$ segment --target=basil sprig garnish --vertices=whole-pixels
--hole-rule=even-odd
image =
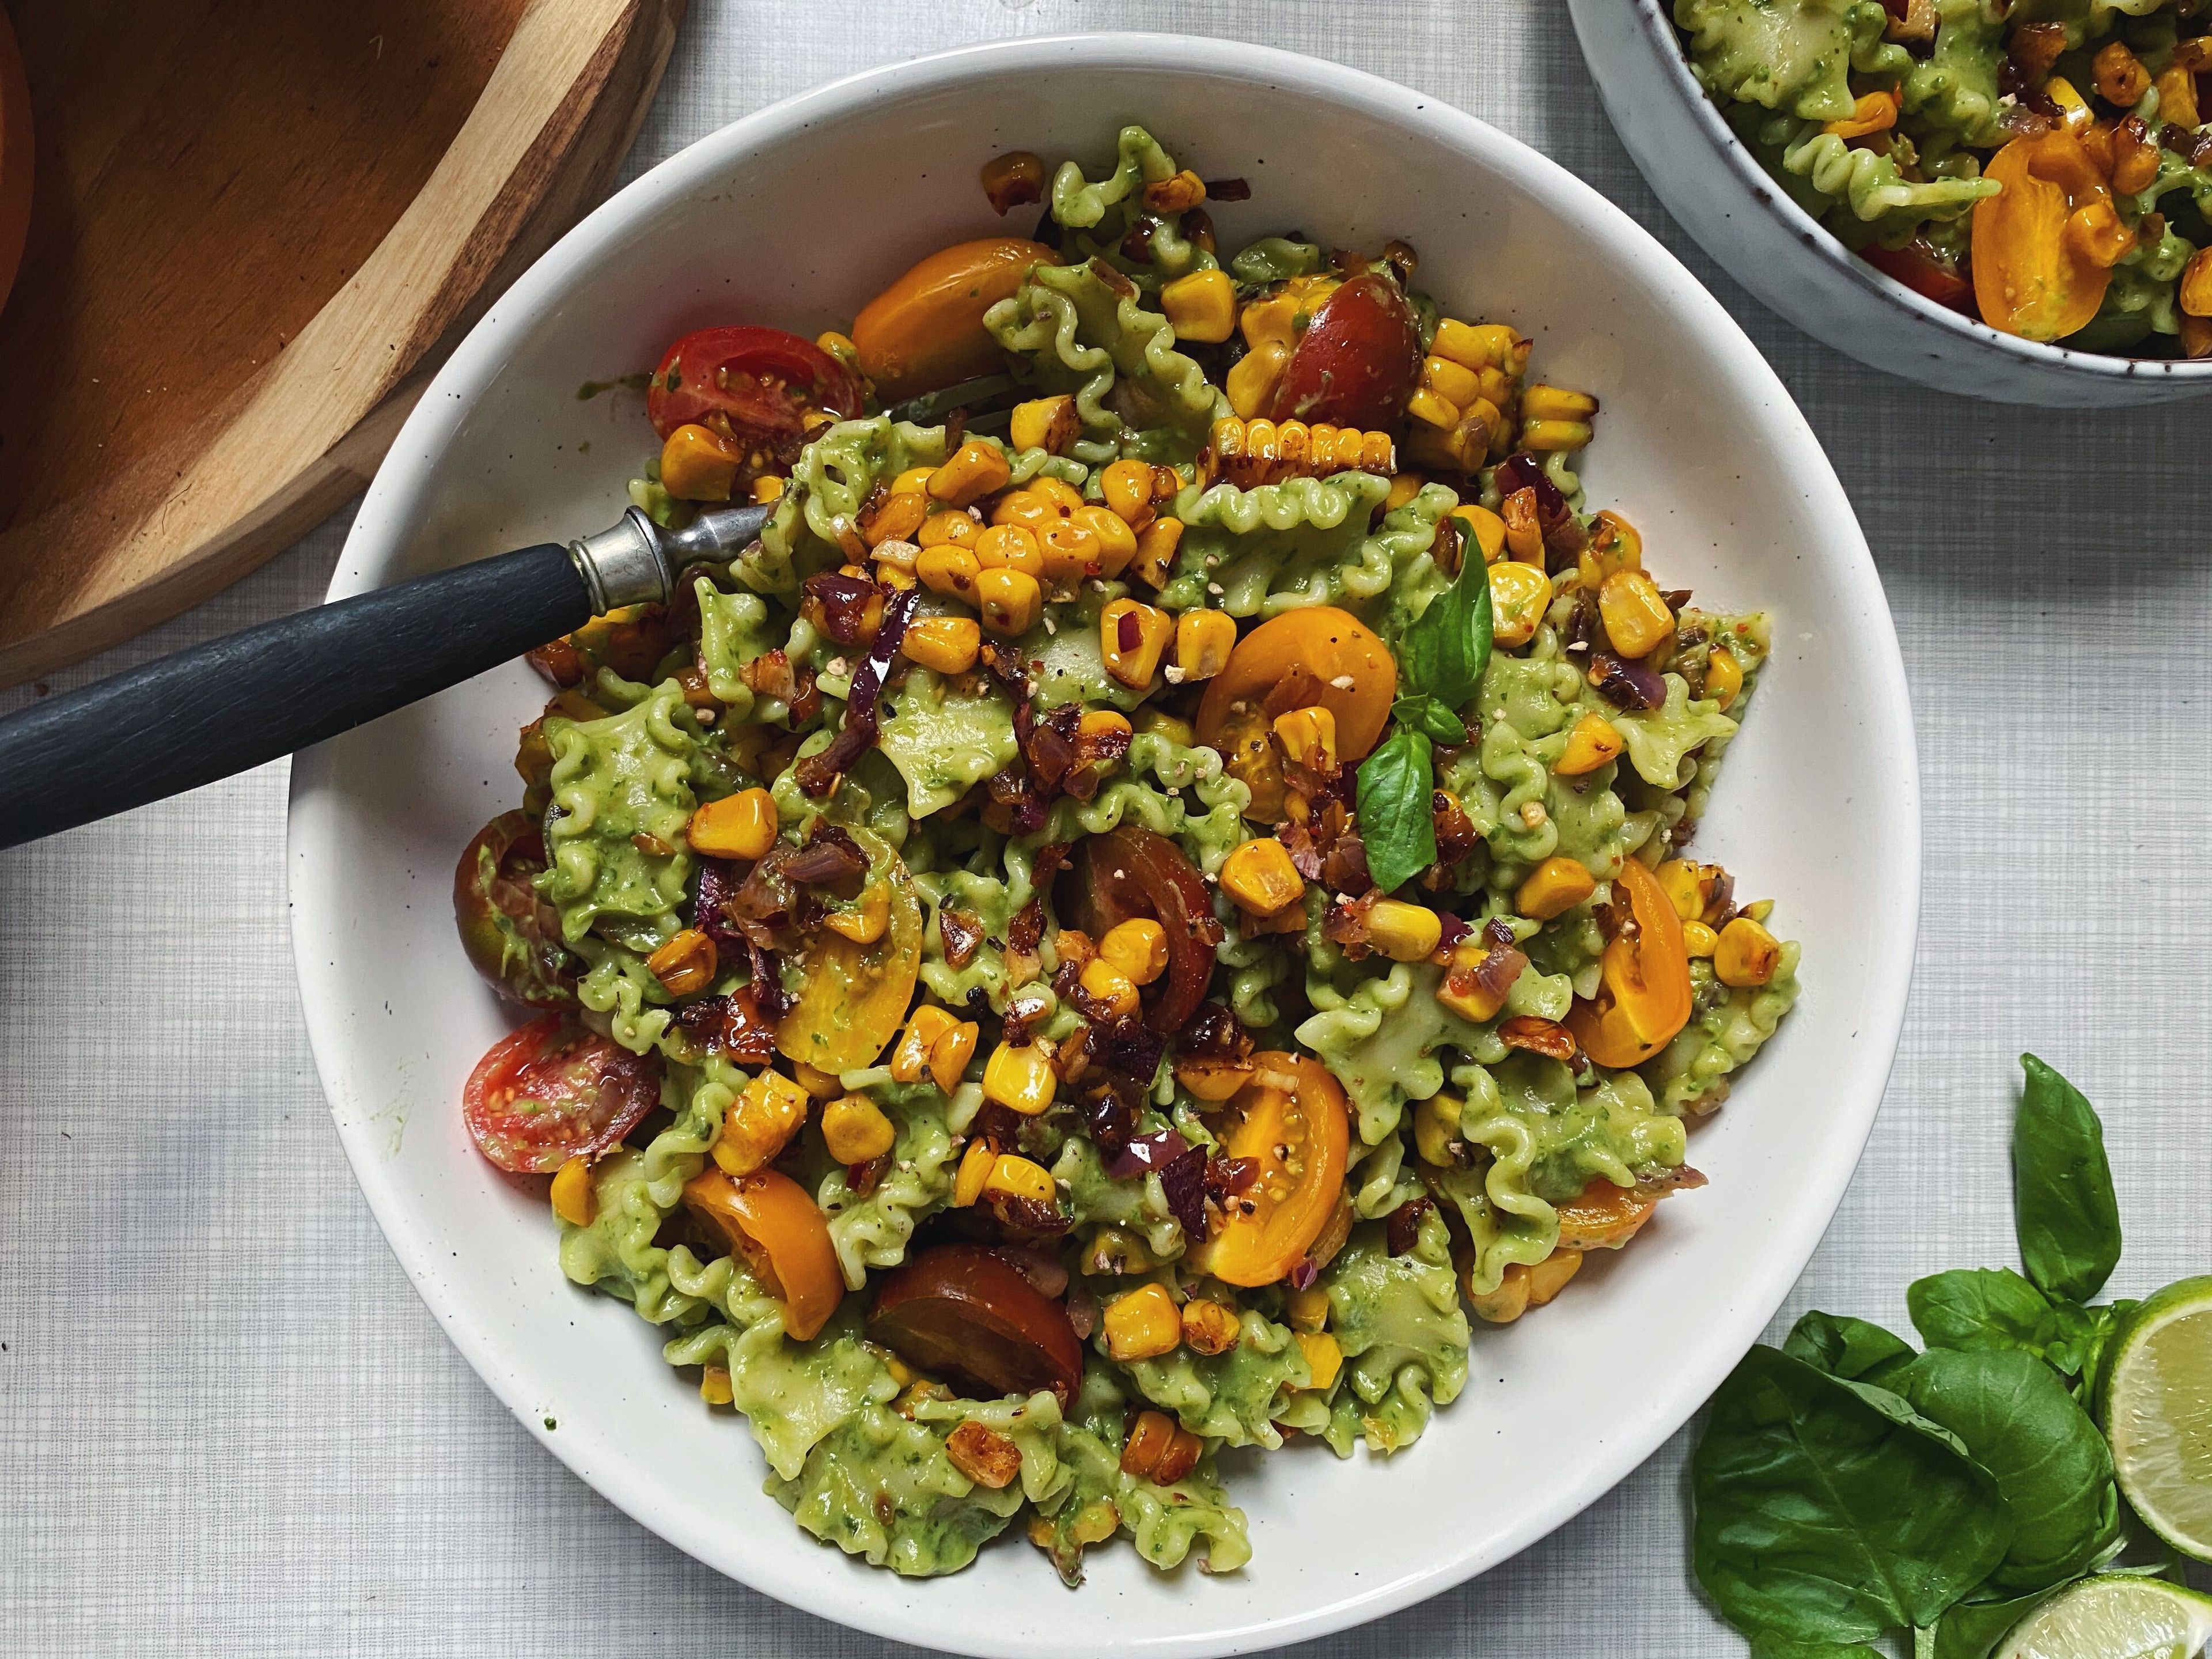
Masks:
[[[1392,707],[1395,730],[1358,769],[1357,816],[1371,881],[1384,892],[1390,892],[1432,863],[1437,854],[1431,801],[1434,786],[1432,745],[1464,744],[1469,732],[1456,710],[1476,695],[1492,653],[1492,608],[1486,569],[1478,556],[1464,557],[1458,577],[1403,630],[1397,645],[1401,693]]]

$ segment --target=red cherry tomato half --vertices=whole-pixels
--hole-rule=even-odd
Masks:
[[[1874,243],[1861,251],[1860,258],[1924,297],[1969,315],[1975,314],[1971,283],[1941,263],[1917,239],[1894,251]]]
[[[464,1115],[470,1132],[484,1157],[502,1170],[515,1173],[550,1173],[572,1157],[593,1158],[612,1148],[659,1100],[660,1066],[657,1057],[636,1055],[564,1015],[551,1015],[525,1026],[495,1044],[480,1060],[464,1087]]]
[[[511,810],[489,821],[465,847],[454,872],[453,900],[457,927],[468,957],[484,980],[502,994],[532,1008],[557,1008],[574,1004],[574,981],[580,965],[562,945],[557,913],[537,892],[532,880],[547,865],[540,825],[529,813]]]
[[[863,404],[858,381],[848,370],[809,341],[781,330],[750,325],[696,330],[672,345],[649,380],[647,410],[653,427],[664,441],[678,428],[720,412],[733,428],[772,434],[799,433],[803,411],[811,405],[846,418],[860,413]]]
[[[1148,830],[1125,824],[1084,841],[1062,885],[1071,903],[1062,913],[1080,917],[1079,925],[1097,939],[1123,921],[1146,917],[1159,922],[1165,934],[1169,956],[1168,971],[1145,989],[1144,1019],[1154,1030],[1172,1035],[1188,1021],[1204,999],[1223,933],[1201,876],[1171,840]]]
[[[1383,275],[1370,273],[1352,278],[1337,289],[1314,315],[1277,381],[1269,416],[1279,422],[1290,419],[1372,430],[1395,428],[1401,423],[1407,402],[1418,385],[1421,363],[1419,338],[1412,307],[1397,283]]]

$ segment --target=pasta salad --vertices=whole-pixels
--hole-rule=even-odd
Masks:
[[[2212,94],[2212,13],[2198,0],[1674,0],[1674,15],[1697,77],[1781,188],[1863,258],[1923,295],[2018,337],[2112,354],[2195,358],[2212,356],[2212,142],[2203,100]]]
[[[465,1085],[465,1121],[495,1165],[549,1180],[567,1277],[632,1304],[712,1407],[742,1413],[766,1455],[769,1491],[810,1534],[903,1575],[955,1571],[1015,1521],[1073,1585],[1086,1548],[1125,1534],[1148,1563],[1235,1570],[1251,1553],[1220,1460],[1311,1439],[1340,1456],[1402,1450],[1467,1384],[1474,1326],[1511,1322],[1565,1291],[1589,1251],[1626,1246],[1668,1194],[1694,1186],[1686,1123],[1717,1104],[1796,1000],[1798,950],[1688,845],[1768,656],[1768,623],[1659,586],[1627,519],[1587,507],[1571,460],[1594,437],[1596,398],[1528,378],[1531,343],[1505,324],[1440,314],[1401,242],[1370,254],[1274,235],[1223,255],[1206,204],[1249,195],[1240,179],[1204,181],[1131,126],[1100,177],[1018,151],[983,169],[995,205],[1048,202],[1033,236],[970,241],[925,258],[839,332],[810,341],[750,322],[685,335],[650,376],[647,411],[662,443],[631,493],[664,526],[731,499],[774,503],[766,528],[732,560],[686,571],[680,602],[602,617],[531,658],[555,689],[518,745],[524,803],[478,833],[454,878],[463,943],[486,980],[535,1017],[489,1051]]]

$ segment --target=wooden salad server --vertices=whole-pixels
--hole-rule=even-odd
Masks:
[[[612,527],[566,544],[528,547],[262,623],[32,705],[0,721],[0,848],[19,845],[228,776],[334,736],[492,668],[623,605],[671,600],[679,571],[694,562],[732,556],[760,533],[770,508],[749,505],[705,511],[685,529],[665,532],[634,507]]]

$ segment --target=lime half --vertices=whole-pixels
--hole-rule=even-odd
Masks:
[[[2041,1605],[2014,1627],[1996,1651],[1996,1659],[2195,1659],[2212,1636],[2212,1598],[2163,1581],[2136,1577],[2112,1576],[2084,1580]]]
[[[2141,1518],[2175,1549],[2199,1561],[2212,1561],[2212,1277],[2199,1277],[2172,1284],[2142,1303],[2112,1336],[2113,1350],[2099,1403],[2121,1490]]]

